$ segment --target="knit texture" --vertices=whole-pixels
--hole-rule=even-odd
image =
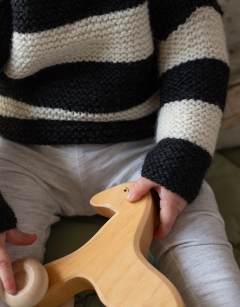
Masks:
[[[178,29],[179,25],[184,24],[189,17],[190,17],[192,13],[196,11],[196,8],[205,7],[212,7],[218,12],[222,15],[222,11],[216,0],[188,0],[187,2],[183,0],[164,0],[162,1],[156,0],[149,1],[149,6],[151,14],[151,18],[152,28],[154,32],[154,37],[160,40],[166,40],[169,36],[173,32]]]
[[[211,158],[207,152],[191,142],[178,139],[171,139],[165,138],[157,144],[154,150],[149,153],[146,158],[142,170],[142,176],[162,185],[173,192],[178,194],[190,203],[195,199],[198,194],[206,169],[210,166]],[[158,164],[158,168],[154,167]]]
[[[76,21],[88,18],[94,16],[98,16],[114,12],[120,12],[139,5],[145,2],[144,0],[131,0],[123,1],[119,0],[115,1],[109,0],[103,0],[100,2],[97,0],[80,1],[74,0],[56,0],[52,1],[32,0],[11,0],[13,12],[13,27],[15,32],[22,33],[32,33],[58,27],[62,25],[74,23]]]
[[[226,95],[226,85],[228,81],[229,71],[228,64],[216,59],[206,59],[198,60],[193,61],[189,61],[173,67],[172,69],[168,70],[162,74],[160,79],[161,97],[161,106],[167,103],[186,99],[190,100],[191,99],[204,101],[218,106],[223,111],[225,105]],[[226,84],[223,87],[219,86],[221,84]],[[196,76],[193,75],[195,72]]]
[[[12,33],[11,32],[11,12],[10,1],[6,0],[0,0],[0,51],[0,72],[2,69],[4,64],[7,60],[9,56],[10,52],[11,38]]]
[[[205,173],[209,165],[213,155],[226,96],[229,67],[220,7],[215,0],[150,0],[104,1],[54,0],[49,1],[35,0],[0,0],[0,33],[1,45],[0,62],[4,69],[0,73],[0,133],[10,140],[30,144],[73,144],[122,142],[140,140],[155,135],[157,145],[147,156],[143,166],[142,175],[160,184],[184,197],[188,202],[192,202],[198,193]]]
[[[17,222],[17,220],[13,211],[8,205],[0,193],[0,233],[11,229],[16,228]]]

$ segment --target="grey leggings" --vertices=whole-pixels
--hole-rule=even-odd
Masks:
[[[0,138],[0,189],[5,199],[13,209],[18,219],[18,227],[23,231],[31,233],[37,233],[38,239],[33,245],[26,247],[19,247],[8,244],[7,248],[12,260],[24,257],[31,257],[43,261],[46,241],[49,237],[51,225],[59,220],[59,215],[69,216],[78,215],[93,215],[94,211],[89,204],[90,198],[95,194],[105,189],[121,183],[138,179],[145,154],[153,147],[153,139],[136,142],[102,145],[41,146],[25,146]],[[176,286],[183,298],[187,307],[235,307],[240,305],[240,275],[238,267],[234,259],[231,247],[227,240],[224,228],[224,223],[219,213],[214,196],[209,186],[204,182],[199,195],[193,204],[187,206],[177,219],[175,224],[170,234],[162,240],[153,240],[151,247],[151,253],[157,261],[161,272],[167,276]],[[0,300],[0,307],[6,306]]]

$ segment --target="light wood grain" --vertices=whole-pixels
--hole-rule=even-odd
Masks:
[[[48,276],[44,266],[37,261],[33,259],[28,258],[24,258],[16,261],[12,263],[14,277],[16,281],[17,293],[16,295],[11,295],[5,292],[1,282],[0,293],[1,297],[6,303],[8,305],[12,307],[31,307],[35,305],[43,298],[47,291],[48,287]]]
[[[49,278],[49,285],[48,290],[45,296],[35,307],[57,307],[77,293],[89,289],[95,289],[100,299],[106,307],[183,307],[184,304],[178,292],[171,282],[150,264],[146,259],[149,248],[157,221],[155,208],[150,192],[139,201],[135,203],[129,203],[126,199],[127,194],[132,184],[133,183],[125,183],[100,193],[95,196],[91,199],[91,203],[99,214],[103,215],[110,218],[108,222],[103,226],[95,236],[82,247],[73,253],[65,257],[45,265],[46,270]]]

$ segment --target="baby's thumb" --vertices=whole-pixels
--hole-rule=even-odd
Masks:
[[[21,231],[17,228],[15,228],[6,232],[6,240],[11,243],[15,245],[29,245],[33,244],[36,240],[37,238],[36,234],[28,234]]]
[[[128,196],[127,194],[127,199],[129,202],[133,202],[137,201],[149,191],[150,191],[150,189],[154,187],[156,184],[148,179],[143,177],[142,177],[135,181],[134,183],[131,187]]]

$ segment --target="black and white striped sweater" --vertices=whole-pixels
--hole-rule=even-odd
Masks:
[[[106,143],[138,140],[152,136],[155,132],[157,145],[146,157],[142,171],[142,175],[162,185],[185,198],[188,202],[192,202],[198,193],[205,173],[210,164],[214,150],[225,100],[229,68],[220,8],[215,0],[52,0],[48,1],[36,0],[0,0],[0,134],[13,141],[31,144],[61,144]],[[13,216],[7,204],[2,200],[1,232],[14,226]]]

